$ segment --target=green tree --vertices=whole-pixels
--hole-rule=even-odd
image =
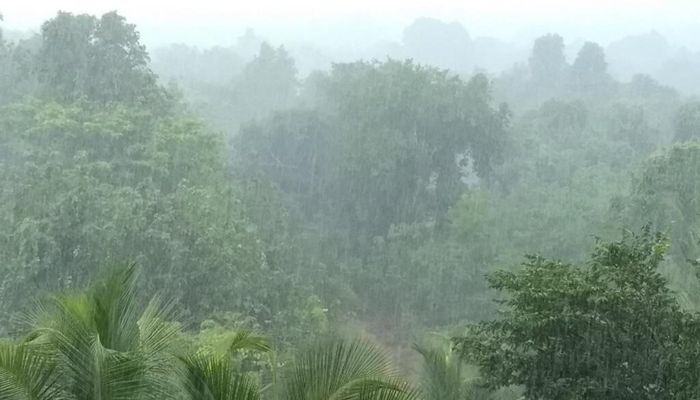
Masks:
[[[174,387],[178,382],[171,374],[176,364],[173,347],[180,329],[167,321],[167,312],[156,297],[146,307],[141,307],[137,298],[138,294],[136,268],[132,265],[117,270],[102,283],[86,293],[57,296],[49,306],[36,311],[32,317],[32,331],[25,341],[25,346],[35,346],[54,365],[60,378],[54,382],[69,399],[120,399],[133,398],[156,399],[177,393]]]
[[[149,266],[144,272],[150,287],[162,287],[198,319],[205,319],[217,312],[236,311],[255,316],[260,322],[276,320],[292,312],[287,295],[304,299],[309,296],[288,283],[296,280],[277,254],[273,255],[257,235],[228,175],[224,141],[220,136],[209,132],[198,122],[181,118],[155,116],[148,110],[116,105],[109,111],[87,109],[82,107],[37,102],[9,107],[0,111],[2,162],[0,198],[3,202],[0,215],[4,227],[0,249],[4,259],[0,281],[3,319],[16,310],[27,288],[39,286],[46,291],[60,290],[82,284],[104,260],[132,259]],[[273,289],[271,282],[281,285]]]
[[[643,106],[628,105],[623,103],[615,104],[610,108],[610,113],[607,119],[607,124],[606,129],[610,137],[614,140],[620,140],[628,142],[633,148],[643,155],[649,154],[660,142],[661,131],[650,124],[648,114]]]
[[[32,40],[26,40],[22,43],[13,43],[3,40],[1,29],[0,31],[0,105],[3,105],[34,93],[36,88],[36,80],[32,72],[34,68],[34,55],[30,49]]]
[[[575,60],[571,68],[575,86],[585,89],[598,88],[610,82],[610,78],[607,72],[607,63],[603,48],[595,42],[586,42],[579,51]]]
[[[138,284],[138,269],[132,264],[111,270],[107,278],[81,292],[57,295],[48,304],[40,306],[29,315],[30,332],[17,343],[0,343],[0,396],[3,400],[28,399],[38,400],[51,399],[132,399],[251,400],[260,399],[263,392],[258,383],[259,377],[254,373],[247,373],[234,362],[234,356],[243,351],[270,353],[271,347],[267,340],[248,331],[239,331],[225,336],[222,345],[211,348],[190,340],[181,330],[180,325],[170,319],[174,309],[155,297],[145,305],[139,299],[142,288]],[[329,337],[306,349],[286,369],[285,386],[274,390],[275,398],[304,399],[410,400],[418,398],[418,393],[401,379],[385,354],[364,340],[346,340]],[[279,386],[274,379],[270,384]]]
[[[547,34],[536,39],[534,43],[531,55],[529,59],[529,65],[533,80],[539,85],[551,86],[555,86],[561,82],[566,72],[567,66],[566,59],[564,53],[564,45],[563,38],[557,34]]]
[[[188,400],[247,400],[260,399],[261,391],[254,374],[246,373],[234,362],[234,356],[242,351],[267,352],[271,350],[265,339],[246,331],[229,332],[224,348],[218,348],[213,351],[203,349],[200,343],[192,344],[181,330],[179,324],[169,319],[174,314],[172,305],[167,305],[156,296],[145,305],[140,299],[143,288],[138,284],[138,270],[133,264],[112,270],[106,279],[81,292],[57,295],[48,304],[40,306],[29,315],[31,331],[17,343],[0,343],[0,398],[9,400],[22,399],[63,399],[68,400],[91,399],[159,399],[166,398]]]
[[[236,370],[228,358],[197,355],[192,355],[182,359],[185,369],[185,389],[189,400],[259,400],[261,396],[260,390],[254,379]]]
[[[152,102],[161,103],[165,102],[165,93],[158,87],[155,76],[150,70],[148,64],[150,60],[144,45],[140,43],[139,34],[133,24],[128,24],[124,18],[115,12],[109,12],[99,18],[85,14],[75,15],[65,12],[59,12],[56,17],[43,23],[41,31],[42,44],[37,56],[37,74],[46,94],[59,101],[72,101],[83,98],[102,104],[113,101],[138,102],[145,105]]]
[[[589,122],[589,112],[585,104],[580,101],[565,102],[552,99],[543,103],[538,112],[538,122],[543,132],[548,134],[555,138],[566,141],[571,139],[572,136],[581,134]]]
[[[383,63],[337,64],[329,74],[316,76],[306,89],[315,92],[318,100],[311,110],[287,111],[245,126],[234,145],[236,175],[251,183],[249,194],[258,193],[266,200],[269,192],[260,189],[268,185],[279,191],[279,198],[295,224],[294,236],[307,254],[299,270],[314,287],[323,304],[336,306],[342,311],[357,310],[382,317],[383,322],[414,320],[444,323],[446,316],[463,315],[462,310],[447,306],[461,303],[465,292],[440,289],[438,282],[457,288],[474,287],[470,281],[480,274],[452,268],[463,264],[454,244],[442,246],[431,239],[432,233],[448,223],[447,212],[467,186],[466,180],[487,185],[508,138],[506,131],[509,115],[505,107],[497,108],[492,104],[489,81],[481,74],[466,82],[443,71],[406,62],[390,61]],[[263,210],[261,222],[271,215]],[[436,273],[427,274],[426,267]]]
[[[674,141],[678,141],[683,142],[692,140],[696,140],[700,138],[700,101],[689,101],[681,106],[676,112],[673,118]]]
[[[700,185],[697,181],[696,177],[700,170],[700,145],[693,143],[675,145],[668,149],[652,156],[643,164],[642,168],[633,181],[630,196],[617,199],[614,206],[622,209],[624,223],[628,224],[644,222],[652,223],[655,228],[668,232],[674,244],[671,254],[681,263],[685,260],[700,257],[698,246],[700,242],[699,230],[700,226],[698,196],[700,196]]]
[[[435,344],[431,345],[414,345],[414,349],[421,355],[419,378],[422,398],[426,400],[476,400],[489,398],[487,391],[474,386],[475,378],[468,375],[468,367],[461,358],[459,354],[445,345]]]
[[[329,131],[333,126],[317,112],[302,109],[276,113],[263,121],[245,125],[240,134],[234,138],[235,168],[240,175],[250,178],[254,177],[270,179],[281,192],[290,195],[302,210],[305,215],[310,216],[319,211],[322,201],[323,192],[327,185],[328,173],[326,169],[331,162],[332,142],[333,138]]]
[[[445,72],[407,62],[389,61],[385,63],[359,63],[336,65],[330,74],[315,81],[315,89],[319,94],[319,107],[313,112],[298,112],[281,114],[262,124],[254,124],[244,129],[236,148],[241,165],[251,172],[262,171],[283,189],[290,192],[312,211],[326,217],[354,249],[365,248],[373,237],[386,235],[391,225],[431,219],[442,222],[445,213],[464,187],[463,179],[471,166],[474,175],[487,181],[493,165],[497,163],[506,136],[505,129],[509,115],[506,108],[495,109],[492,104],[488,79],[480,75],[466,82]]]
[[[514,385],[523,385],[528,399],[555,398],[598,399],[695,399],[700,384],[696,359],[699,348],[697,318],[681,309],[658,269],[668,245],[664,238],[645,230],[640,234],[627,234],[619,241],[598,244],[588,263],[579,267],[531,255],[518,272],[500,271],[490,276],[489,281],[493,288],[505,292],[500,319],[472,325],[464,336],[455,339],[455,343],[464,358],[479,366],[485,384],[492,388]]]
[[[298,89],[297,70],[294,60],[283,47],[274,48],[267,43],[262,43],[257,56],[245,66],[240,76],[235,79],[233,90],[235,113],[239,116],[238,122],[264,117],[273,111],[291,108],[294,104]]]
[[[669,253],[669,262],[666,268],[666,273],[674,287],[684,298],[688,306],[697,306],[700,302],[700,298],[697,291],[697,271],[690,265],[700,257],[700,225],[698,197],[700,193],[700,187],[696,178],[700,170],[700,146],[696,143],[692,142],[674,145],[653,155],[642,164],[640,171],[634,175],[629,192],[615,197],[612,203],[612,214],[623,224],[627,225],[645,223],[650,223],[656,229],[666,231],[674,244]]]

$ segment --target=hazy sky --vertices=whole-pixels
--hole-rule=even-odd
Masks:
[[[229,44],[248,26],[270,39],[278,41],[330,41],[337,35],[340,43],[352,43],[353,38],[399,39],[402,28],[414,18],[421,15],[462,22],[473,36],[495,36],[506,40],[525,42],[544,32],[557,31],[571,41],[583,37],[604,42],[626,35],[655,29],[676,42],[694,47],[700,44],[700,0],[423,0],[297,0],[293,1],[271,0],[199,0],[193,1],[165,0],[43,0],[0,0],[0,10],[5,16],[4,27],[11,29],[34,29],[58,10],[98,14],[115,9],[138,25],[146,43],[183,42],[202,45]]]

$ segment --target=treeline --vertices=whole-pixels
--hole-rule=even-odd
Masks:
[[[620,241],[598,243],[589,260],[580,266],[529,256],[520,272],[500,271],[489,276],[490,286],[506,293],[499,319],[469,325],[465,334],[436,344],[413,345],[422,360],[418,371],[408,381],[384,352],[363,339],[347,340],[334,335],[317,338],[290,355],[279,357],[269,340],[246,329],[222,329],[208,322],[198,334],[186,333],[174,318],[179,307],[157,296],[144,303],[135,265],[117,268],[87,290],[58,295],[36,307],[25,319],[25,334],[17,341],[0,341],[0,396],[4,399],[228,399],[312,399],[432,400],[541,398],[610,399],[696,399],[699,391],[700,315],[683,310],[658,270],[670,242],[645,228],[640,234],[626,233]],[[467,361],[479,366],[479,376],[469,371]]]
[[[489,337],[463,335],[465,325],[496,318],[495,289],[506,289],[512,295],[538,287],[552,296],[522,292],[536,299],[533,313],[580,310],[584,315],[599,304],[568,286],[582,280],[609,294],[598,280],[613,279],[618,265],[647,266],[657,279],[659,324],[693,323],[697,305],[698,213],[700,158],[700,106],[643,75],[625,84],[611,79],[601,46],[589,43],[571,63],[564,55],[562,38],[552,33],[537,40],[527,63],[498,76],[460,74],[407,60],[345,62],[299,79],[294,61],[284,49],[261,44],[257,55],[230,76],[194,86],[175,81],[165,87],[154,72],[136,28],[115,12],[99,17],[62,13],[43,24],[40,35],[18,43],[0,42],[0,333],[5,337],[23,331],[18,321],[31,309],[29,300],[84,287],[104,266],[130,259],[143,267],[143,291],[161,291],[173,302],[189,336],[211,330],[265,332],[286,358],[295,347],[330,334],[371,335],[406,366],[419,354],[406,349],[411,340],[433,330],[457,337],[461,354],[479,366],[491,388],[518,384],[530,398],[571,396],[620,398],[626,386],[639,398],[639,385],[654,385],[647,396],[692,393],[695,380],[674,381],[676,362],[660,360],[658,354],[675,354],[676,347],[695,352],[694,335],[680,328],[664,333],[673,351],[655,348],[654,339],[624,336],[647,322],[616,320],[628,298],[611,299],[605,327],[620,326],[623,331],[590,330],[589,335],[617,335],[617,347],[650,346],[646,364],[624,359],[628,352],[592,372],[602,353],[579,354],[591,369],[563,370],[561,377],[546,368],[565,345],[536,342],[545,333],[508,324],[508,315],[469,331]],[[608,259],[605,271],[572,268],[534,258],[518,268],[525,253],[584,265],[598,234],[605,244],[621,231],[648,225],[667,234],[673,244],[662,263],[658,248],[653,263],[636,254],[631,264]],[[600,379],[625,364],[633,366],[628,375],[646,377],[651,370],[666,378],[632,381],[620,376],[600,387]],[[637,296],[646,281],[629,280],[622,293]],[[583,322],[565,319],[552,331],[568,339],[570,324]],[[455,363],[460,383],[475,372]],[[517,329],[528,344],[513,343],[510,329]],[[552,277],[528,284],[529,272]],[[619,251],[649,253],[646,245],[628,248]],[[484,276],[497,270],[508,270],[489,280]]]

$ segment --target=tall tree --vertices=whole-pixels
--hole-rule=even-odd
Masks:
[[[579,51],[571,69],[574,81],[577,86],[586,89],[597,88],[609,82],[610,78],[607,72],[607,64],[604,51],[602,47],[596,43],[592,42],[586,42]]]
[[[697,201],[700,197],[700,182],[696,179],[700,169],[700,145],[696,143],[675,144],[665,151],[655,154],[645,161],[640,172],[634,177],[629,197],[617,199],[616,206],[622,209],[623,222],[627,224],[652,223],[656,229],[668,232],[674,244],[671,253],[679,264],[683,264],[686,260],[700,258],[700,205]]]
[[[36,85],[36,81],[33,71],[35,67],[34,62],[34,55],[31,49],[33,43],[36,39],[25,40],[19,43],[9,42],[3,39],[2,34],[2,29],[0,29],[0,104],[7,104],[23,97],[29,96],[35,93]]]
[[[533,80],[539,85],[551,86],[555,86],[560,83],[566,72],[567,65],[564,53],[564,45],[563,38],[557,34],[547,34],[536,39],[534,43],[531,55],[529,59],[529,65]]]
[[[385,235],[391,225],[431,219],[440,222],[465,185],[462,180],[468,173],[487,181],[506,140],[507,108],[493,107],[488,78],[479,75],[466,82],[443,71],[406,62],[390,61],[383,63],[335,64],[332,73],[315,81],[320,100],[316,111],[281,114],[262,124],[253,124],[245,129],[236,148],[243,152],[237,156],[250,170],[264,171],[283,188],[303,197],[301,204],[324,204],[312,208],[315,213],[323,212],[354,241]]]
[[[0,219],[5,230],[0,241],[0,253],[6,261],[1,267],[0,292],[4,320],[28,287],[38,285],[44,290],[56,290],[73,287],[88,278],[103,260],[132,259],[144,263],[148,285],[163,287],[200,319],[215,311],[234,310],[268,321],[291,310],[285,293],[295,296],[303,294],[289,286],[288,273],[282,273],[285,263],[277,261],[279,256],[265,258],[265,247],[252,226],[228,176],[224,142],[220,136],[209,132],[198,122],[181,118],[153,116],[149,110],[114,105],[109,111],[47,103],[32,103],[3,108],[0,114],[2,155]],[[281,288],[271,290],[270,282],[279,280]],[[200,296],[204,290],[211,295],[206,298]]]
[[[234,81],[234,89],[235,103],[239,109],[234,111],[239,114],[239,122],[249,119],[254,119],[266,116],[273,111],[286,109],[293,106],[298,91],[297,70],[294,60],[289,54],[284,47],[275,48],[264,42],[260,46],[258,55],[244,67],[242,74]]]
[[[148,67],[149,57],[144,45],[140,43],[139,34],[133,24],[128,24],[124,18],[113,11],[105,14],[100,18],[85,14],[76,15],[66,12],[59,12],[56,17],[44,23],[41,30],[42,45],[37,56],[38,76],[43,85],[46,93],[57,100],[72,101],[83,98],[100,103],[114,101],[146,102],[158,100],[163,95],[157,85],[155,76]]]

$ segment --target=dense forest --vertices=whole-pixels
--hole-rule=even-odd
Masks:
[[[700,399],[700,101],[627,65],[625,80],[614,77],[603,46],[585,41],[572,59],[560,34],[546,33],[534,41],[528,56],[500,72],[477,68],[478,45],[438,52],[429,41],[467,34],[457,26],[421,19],[405,31],[407,47],[423,49],[422,57],[396,57],[339,62],[301,73],[298,65],[317,65],[317,60],[296,58],[283,46],[272,45],[249,31],[229,48],[162,47],[149,54],[136,27],[115,11],[100,16],[59,12],[34,34],[12,40],[0,34],[0,399],[248,399],[331,400]]]

